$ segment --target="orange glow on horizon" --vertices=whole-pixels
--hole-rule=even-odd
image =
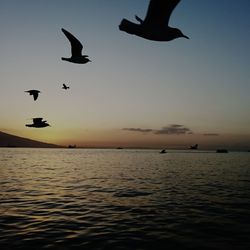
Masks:
[[[139,133],[121,130],[100,130],[96,129],[90,130],[91,129],[75,130],[56,130],[51,128],[41,129],[27,129],[18,131],[14,130],[2,131],[10,134],[34,140],[58,145],[62,146],[75,145],[78,147],[117,148],[115,147],[132,148],[158,148],[181,149],[187,149],[194,144],[199,144],[199,149],[205,149],[228,148],[232,148],[244,150],[249,150],[250,146],[250,135],[235,135],[231,134],[215,135],[212,134],[205,136],[201,134],[173,135],[158,135],[151,133]]]

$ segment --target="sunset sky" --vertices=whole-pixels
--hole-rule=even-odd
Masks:
[[[123,18],[135,21],[134,14],[144,19],[149,1],[143,0],[0,0],[0,28],[1,32],[0,45],[0,131],[28,138],[61,145],[76,144],[80,146],[168,147],[186,148],[198,142],[201,148],[226,147],[250,149],[250,139],[250,0],[233,1],[227,0],[182,0],[173,12],[169,26],[180,28],[191,40],[181,38],[168,42],[155,42],[127,34],[119,30],[118,25]],[[70,57],[70,45],[60,28],[68,30],[80,40],[84,47],[84,52],[93,61],[83,66],[62,61],[61,57]],[[33,117],[44,117],[52,127],[38,129],[24,127]],[[37,89],[42,92],[36,102],[24,90]],[[71,88],[66,91],[61,88],[64,82]]]

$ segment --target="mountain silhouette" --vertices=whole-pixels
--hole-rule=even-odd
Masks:
[[[45,148],[58,148],[62,146],[46,143],[21,137],[5,133],[0,131],[0,147],[26,147]]]

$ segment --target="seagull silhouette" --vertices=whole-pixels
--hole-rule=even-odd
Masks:
[[[66,90],[70,88],[69,86],[65,86],[67,85],[65,84],[64,83],[62,89],[65,89]]]
[[[88,57],[88,55],[82,55],[82,52],[83,46],[80,41],[69,32],[66,30],[62,28],[62,31],[68,39],[71,45],[71,56],[70,58],[66,58],[62,57],[61,59],[69,62],[80,64],[84,64],[90,62],[90,60]]]
[[[39,93],[42,93],[38,90],[26,90],[28,91],[24,91],[30,94],[31,95],[33,95],[34,101],[36,101],[38,97]]]
[[[27,124],[24,126],[30,127],[41,128],[45,127],[50,126],[45,119],[43,122],[43,118],[32,118],[33,122],[33,124]]]
[[[181,0],[150,0],[145,20],[143,20],[136,15],[135,17],[139,24],[134,23],[126,19],[122,20],[119,26],[119,29],[128,33],[133,34],[146,39],[156,41],[170,41],[177,38],[182,37],[189,39],[190,38],[182,33],[182,31],[176,28],[169,27],[168,25],[171,14],[174,9]]]

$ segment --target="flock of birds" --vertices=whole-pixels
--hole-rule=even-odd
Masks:
[[[28,127],[41,128],[51,126],[46,122],[48,121],[43,121],[43,118],[32,118],[33,122],[32,124],[27,124],[24,126]],[[24,91],[26,92],[33,96],[34,101],[36,101],[39,95],[40,92],[41,94],[41,91],[37,90],[26,90],[28,91]],[[62,89],[66,90],[70,88],[70,87],[65,84],[63,84]]]
[[[168,25],[171,14],[174,9],[178,4],[182,0],[150,0],[146,16],[144,20],[137,16],[134,17],[139,23],[134,23],[126,19],[122,20],[119,26],[120,30],[128,33],[134,35],[141,37],[145,39],[156,41],[170,41],[181,37],[189,39],[190,38],[182,33],[182,31],[176,28],[173,28]],[[61,30],[69,41],[71,45],[71,57],[67,58],[63,57],[61,59],[72,63],[81,64],[85,64],[92,61],[88,57],[88,55],[82,55],[83,46],[81,42],[74,36],[68,31],[62,28]],[[26,124],[27,127],[41,128],[45,127],[50,126],[47,121],[40,118],[33,118],[33,124]],[[26,92],[33,96],[35,102],[42,91],[36,90],[28,90],[24,92]],[[62,89],[66,90],[70,87],[63,84]]]

